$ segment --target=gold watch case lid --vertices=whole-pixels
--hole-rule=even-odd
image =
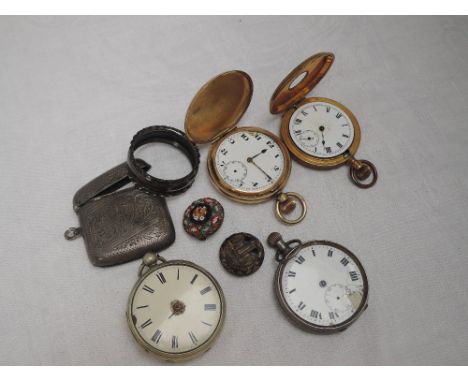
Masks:
[[[189,138],[194,142],[199,144],[212,142],[234,128],[247,109],[251,101],[253,90],[253,83],[251,78],[247,73],[237,70],[222,73],[208,81],[197,93],[192,100],[188,108],[185,119],[185,130]]]
[[[270,113],[275,114],[282,113],[303,99],[321,80],[327,73],[334,61],[335,55],[329,52],[322,52],[314,55],[308,58],[291,71],[278,86],[272,96],[270,102]]]

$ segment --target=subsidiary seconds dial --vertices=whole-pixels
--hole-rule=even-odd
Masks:
[[[326,102],[310,102],[299,107],[293,114],[289,123],[289,130],[290,136],[293,141],[301,150],[307,154],[321,158],[329,158],[337,156],[345,152],[352,144],[354,137],[354,127],[351,120],[344,110],[337,106]]]

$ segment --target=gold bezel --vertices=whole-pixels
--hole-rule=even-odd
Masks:
[[[220,285],[214,277],[205,269],[198,265],[188,261],[180,260],[174,260],[170,261],[166,261],[160,264],[153,266],[137,280],[130,294],[127,305],[127,310],[126,315],[128,324],[131,332],[135,339],[145,350],[154,354],[167,361],[179,362],[188,360],[200,355],[210,349],[219,336],[224,324],[225,318],[226,304],[224,295]],[[181,353],[170,353],[161,351],[153,347],[144,340],[141,336],[133,323],[131,311],[132,311],[132,303],[136,292],[141,283],[151,274],[165,266],[182,265],[192,267],[204,274],[209,278],[217,290],[220,297],[221,305],[220,303],[221,315],[217,327],[207,341],[195,349]]]
[[[268,200],[283,189],[291,173],[291,161],[288,149],[286,147],[279,137],[264,129],[256,127],[238,127],[219,139],[211,146],[207,162],[208,169],[211,181],[218,190],[228,197],[236,201],[248,204],[256,204]],[[244,192],[237,189],[226,183],[217,172],[216,167],[216,152],[222,141],[223,141],[231,135],[240,131],[257,132],[264,134],[271,138],[280,148],[283,154],[284,160],[284,167],[283,172],[277,182],[267,189],[259,192]]]
[[[366,310],[368,302],[369,285],[366,273],[363,266],[359,260],[350,250],[343,246],[334,242],[323,240],[314,240],[299,245],[281,262],[276,271],[274,286],[275,292],[281,307],[286,314],[289,320],[298,326],[310,332],[322,334],[329,334],[338,332],[346,329],[359,318],[362,313]],[[329,326],[323,326],[317,325],[305,320],[297,314],[294,311],[287,302],[282,287],[283,272],[285,267],[288,262],[293,260],[300,250],[313,245],[325,245],[338,248],[352,258],[361,273],[363,280],[363,297],[356,312],[348,319],[338,324]]]
[[[359,146],[361,138],[361,131],[360,126],[355,116],[347,107],[336,101],[328,98],[318,97],[310,97],[302,100],[295,108],[291,108],[283,114],[280,131],[281,137],[291,154],[296,160],[302,164],[307,166],[321,169],[326,168],[332,168],[340,166],[347,162],[349,158],[349,154],[354,155]],[[296,109],[305,104],[314,102],[322,102],[329,103],[342,109],[350,118],[354,128],[354,138],[348,150],[337,156],[329,158],[323,158],[315,157],[302,151],[294,142],[291,137],[289,131],[289,124],[292,116]]]

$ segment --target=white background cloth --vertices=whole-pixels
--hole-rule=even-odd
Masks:
[[[288,228],[275,219],[272,201],[256,206],[236,204],[218,193],[209,181],[205,162],[210,145],[200,147],[202,164],[194,185],[187,193],[168,199],[177,234],[176,243],[162,254],[167,258],[192,260],[212,272],[224,289],[228,306],[226,322],[218,342],[208,353],[188,363],[193,365],[380,364],[466,364],[468,359],[468,149],[468,18],[461,17],[1,17],[0,22],[0,160],[1,171],[0,236],[0,364],[136,364],[156,365],[165,363],[142,350],[128,331],[125,314],[128,295],[137,278],[138,261],[106,269],[95,268],[89,263],[82,238],[70,243],[63,238],[64,229],[79,224],[70,201],[78,188],[107,169],[124,161],[131,137],[139,129],[154,124],[165,124],[183,129],[185,110],[199,87],[216,74],[231,69],[245,70],[252,76],[255,87],[252,104],[238,125],[254,125],[279,133],[280,117],[269,114],[269,99],[277,84],[295,65],[316,52],[331,51],[337,55],[333,68],[310,95],[334,98],[352,109],[362,126],[362,140],[357,157],[373,160],[381,173],[376,187],[361,191],[348,181],[347,167],[326,171],[311,170],[294,162],[287,190],[303,193],[311,208],[304,223]],[[278,306],[272,287],[276,263],[265,241],[271,231],[280,231],[286,239],[328,239],[342,244],[354,252],[364,264],[370,280],[369,308],[353,326],[339,335],[323,336],[307,333],[290,324]],[[265,243],[266,256],[263,266],[251,277],[237,278],[227,273],[219,262],[218,251],[223,239],[237,231],[251,232]],[[186,205],[202,196],[214,196],[225,206],[226,220],[220,231],[203,243],[185,234],[181,222]],[[168,156],[167,163],[178,168],[177,156]]]

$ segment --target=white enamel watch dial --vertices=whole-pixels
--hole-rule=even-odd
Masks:
[[[215,168],[221,180],[231,187],[239,191],[249,193],[255,193],[264,191],[273,188],[286,170],[284,155],[279,145],[272,137],[260,132],[241,130],[230,134],[224,138],[217,148],[215,155]]]
[[[354,316],[359,315],[364,308],[364,303],[367,297],[367,279],[362,266],[358,265],[358,260],[342,247],[330,242],[312,242],[305,245],[290,258],[281,270],[280,279],[280,285],[282,300],[290,312],[301,321],[317,328],[338,326],[352,320]]]
[[[137,340],[148,350],[169,359],[181,356],[193,354],[206,349],[208,344],[213,340],[222,325],[224,317],[224,298],[221,290],[215,279],[201,268],[192,263],[179,261],[171,261],[151,269],[140,278],[131,295],[129,303],[129,317],[131,330]]]
[[[331,158],[342,154],[348,150],[352,143],[354,138],[354,127],[350,117],[339,107],[330,103],[321,101],[307,103],[302,105],[293,113],[289,122],[289,133],[291,138],[297,147],[307,154],[320,158]]]

